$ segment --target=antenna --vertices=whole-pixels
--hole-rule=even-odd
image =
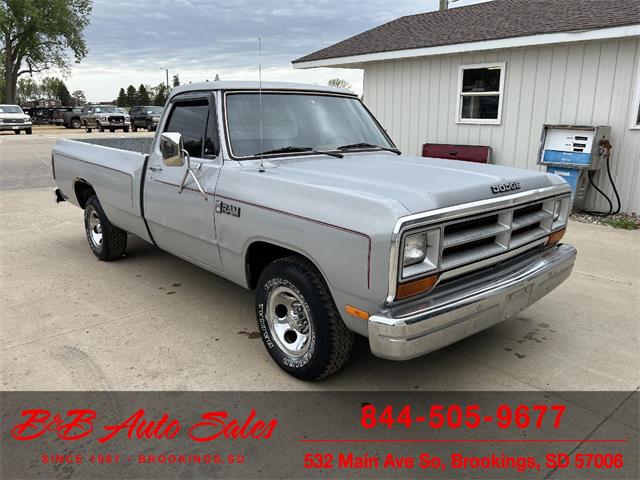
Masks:
[[[258,54],[259,58],[259,125],[260,147],[260,167],[259,171],[260,173],[264,172],[263,155],[263,129],[262,106],[262,92],[261,55],[261,37],[258,38],[259,44],[258,46],[259,48]]]

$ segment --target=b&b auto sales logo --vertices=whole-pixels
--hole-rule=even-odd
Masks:
[[[262,420],[258,418],[254,408],[245,420],[230,418],[227,411],[211,411],[203,413],[199,422],[183,427],[179,420],[171,418],[167,412],[158,420],[146,419],[144,409],[140,409],[119,424],[107,425],[102,427],[103,432],[98,433],[97,442],[104,444],[120,436],[125,436],[131,439],[173,439],[186,430],[187,437],[195,442],[211,442],[221,438],[230,440],[241,439],[270,439],[278,423],[278,419]],[[43,409],[30,409],[22,411],[22,415],[25,419],[11,429],[11,434],[14,439],[20,441],[30,441],[48,434],[54,434],[63,441],[76,441],[90,436],[95,430],[96,411],[91,409],[81,409],[69,410],[66,416]]]

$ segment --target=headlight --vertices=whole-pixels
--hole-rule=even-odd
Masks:
[[[403,266],[413,265],[422,261],[426,257],[427,241],[427,237],[426,233],[417,234],[408,236],[405,240],[403,259]]]
[[[402,252],[402,263],[401,278],[404,279],[429,272],[437,269],[439,260],[440,248],[440,228],[437,228],[417,233],[409,234],[404,238]]]
[[[106,115],[105,116],[101,116],[100,118],[101,120],[105,120],[105,122],[108,118]]]
[[[566,226],[571,206],[571,199],[570,195],[565,197],[551,200],[553,203],[545,207],[547,211],[552,213],[551,231],[555,231]]]

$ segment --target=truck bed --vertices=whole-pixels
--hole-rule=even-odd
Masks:
[[[145,225],[141,203],[141,189],[146,161],[154,138],[124,138],[84,139],[78,140],[60,139],[54,147],[52,161],[57,185],[71,203],[81,206],[76,195],[76,183],[81,182],[88,184],[95,190],[108,217],[113,224],[146,240],[151,241]]]

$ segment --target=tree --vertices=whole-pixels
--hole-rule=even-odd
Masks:
[[[87,102],[85,94],[82,90],[75,90],[77,91],[72,92],[71,96],[72,96],[74,106],[84,106]],[[122,92],[124,93],[123,89]]]
[[[20,78],[17,83],[17,89],[16,96],[20,104],[21,103],[30,100],[35,100],[39,98],[40,94],[40,88],[37,82],[36,82],[31,78]]]
[[[5,102],[15,103],[17,82],[18,78],[27,73],[31,75],[55,67],[64,72],[68,71],[70,52],[77,64],[86,56],[87,50],[83,32],[89,21],[93,0],[1,0],[0,5],[0,33],[2,40],[2,49],[0,55],[4,61],[3,70]]]
[[[68,89],[63,81],[60,81],[59,85],[58,85],[56,93],[56,97],[60,100],[62,105],[67,106],[71,105],[72,101],[71,95]]]
[[[124,88],[120,88],[120,89],[116,103],[117,106],[122,107],[126,106],[127,100],[126,94]]]
[[[350,83],[344,79],[334,78],[335,79],[330,79],[327,84],[329,86],[345,89],[351,89],[352,87]]]
[[[162,106],[166,103],[167,97],[167,89],[166,84],[162,83],[158,85],[157,89],[157,93],[154,99],[153,105],[157,105]]]
[[[179,86],[180,85],[180,81],[179,76],[178,74],[174,74],[172,80],[172,86],[175,87]]]
[[[124,105],[128,107],[132,107],[136,104],[137,96],[137,92],[134,86],[130,84],[127,88],[126,93],[126,105]]]
[[[150,99],[149,94],[145,86],[146,85],[141,84],[138,89],[137,100],[137,104],[145,106],[150,104]]]
[[[44,77],[40,83],[40,95],[47,98],[58,98],[58,94],[63,84],[62,80],[56,77]]]

